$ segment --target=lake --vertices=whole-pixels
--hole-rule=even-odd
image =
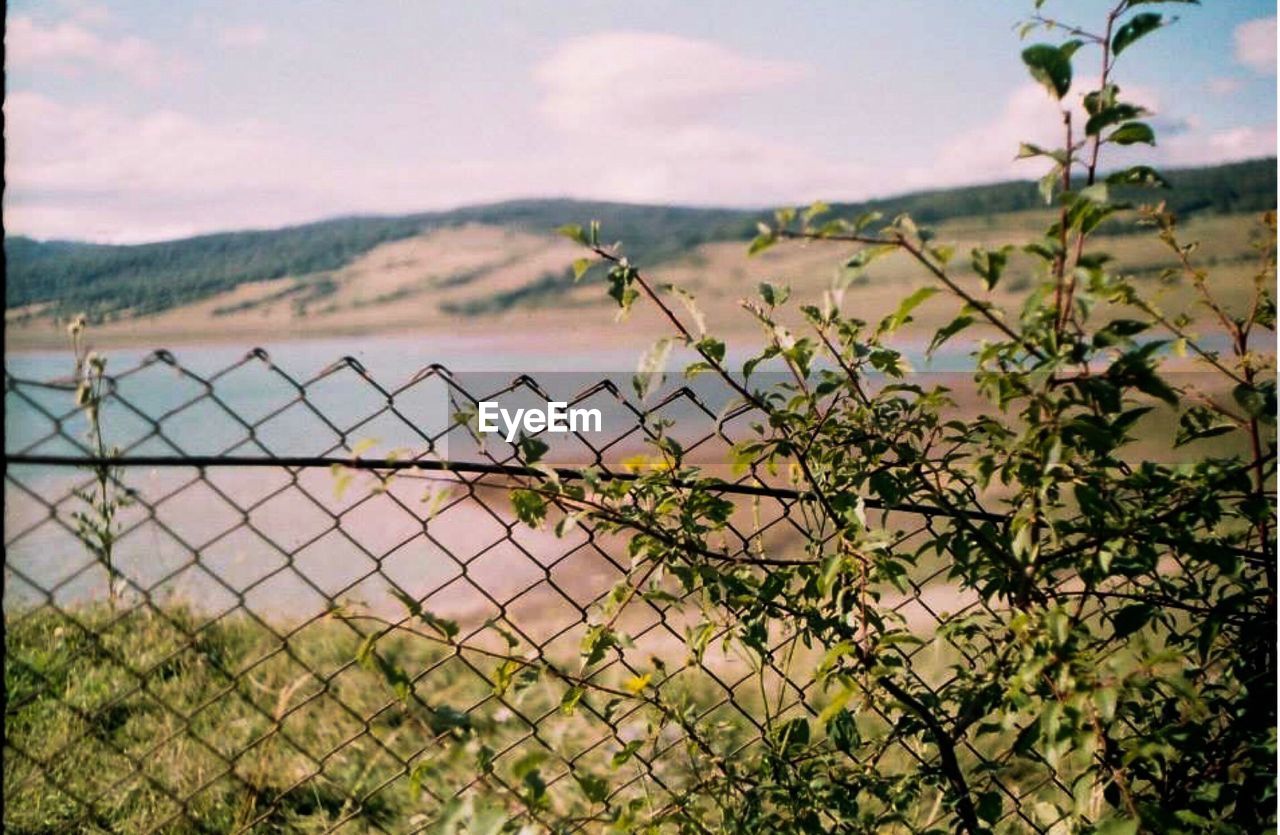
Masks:
[[[419,597],[431,595],[438,610],[467,620],[495,615],[497,606],[549,610],[569,596],[588,600],[621,576],[610,544],[567,543],[513,522],[503,484],[487,487],[450,476],[403,475],[382,491],[371,475],[362,474],[348,487],[329,469],[240,468],[167,466],[126,469],[123,479],[137,500],[120,511],[113,559],[129,592],[183,602],[213,614],[243,605],[265,617],[307,618],[342,600],[358,600],[378,610],[399,606],[387,592],[392,583]],[[128,455],[349,456],[356,447],[367,457],[419,455],[434,437],[436,457],[514,463],[511,447],[495,439],[478,446],[462,427],[451,427],[450,412],[467,405],[466,392],[513,408],[588,392],[579,403],[604,412],[603,433],[590,439],[557,437],[547,459],[570,466],[616,462],[643,449],[637,414],[686,384],[678,375],[669,375],[664,389],[641,404],[630,387],[637,355],[634,349],[602,349],[573,359],[531,349],[528,340],[383,337],[286,342],[255,353],[227,345],[184,347],[161,359],[149,350],[105,351],[118,396],[102,407],[105,441]],[[76,535],[76,515],[88,506],[76,492],[93,487],[92,473],[80,468],[13,464],[6,477],[6,608],[41,601],[46,590],[60,606],[107,596],[106,573]],[[88,428],[67,383],[74,361],[68,351],[7,354],[6,449],[11,453],[77,455]],[[728,390],[706,374],[691,383],[701,400],[679,395],[657,411],[675,425],[668,431],[688,446],[715,433],[715,415],[731,399]],[[722,460],[726,444],[713,437],[694,450],[702,460]],[[433,362],[450,368],[449,376],[430,367]],[[63,381],[52,386],[17,381]]]

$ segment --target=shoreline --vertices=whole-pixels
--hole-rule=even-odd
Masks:
[[[148,327],[146,320],[125,320],[88,328],[88,340],[96,348],[121,350],[219,348],[241,345],[248,349],[284,343],[295,345],[345,340],[374,339],[453,339],[475,343],[478,350],[488,343],[511,347],[554,346],[593,350],[607,342],[612,349],[632,345],[643,349],[661,333],[627,327],[620,323],[584,321],[562,322],[553,317],[531,317],[526,321],[490,320],[471,322],[444,322],[437,320],[415,326],[401,322],[390,323],[373,331],[359,324],[337,324],[314,328],[259,328],[233,327],[221,330],[207,329],[180,330],[167,327]],[[38,354],[68,349],[69,343],[63,326],[50,324],[42,327],[7,324],[4,342],[4,354]]]

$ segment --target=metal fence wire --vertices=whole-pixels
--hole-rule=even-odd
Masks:
[[[215,373],[197,373],[162,351],[109,378],[101,414],[113,455],[96,458],[71,383],[6,377],[4,821],[8,831],[452,831],[489,832],[515,821],[531,831],[596,831],[601,800],[644,802],[646,810],[697,802],[700,779],[678,726],[668,727],[657,743],[642,745],[644,714],[632,700],[606,698],[643,674],[649,686],[684,699],[722,757],[744,756],[768,734],[762,716],[817,715],[825,702],[814,682],[814,657],[788,634],[772,634],[775,661],[762,670],[712,638],[694,663],[686,647],[700,623],[682,600],[634,596],[613,616],[633,638],[588,672],[603,691],[579,695],[571,681],[531,677],[517,659],[544,660],[575,670],[584,635],[632,572],[625,537],[600,531],[587,519],[561,535],[524,526],[510,509],[510,488],[547,476],[501,438],[478,444],[466,427],[431,410],[544,391],[527,375],[490,391],[470,391],[442,366],[426,367],[397,388],[384,387],[350,357],[305,380],[289,375],[260,350]],[[546,457],[568,479],[587,466],[619,479],[657,417],[672,413],[686,453],[714,465],[753,416],[744,408],[724,414],[686,387],[644,403],[608,380],[580,389],[573,403],[600,403],[623,417],[613,433],[556,436]],[[877,606],[899,613],[925,642],[895,647],[923,686],[942,688],[952,674],[939,658],[961,662],[939,628],[989,605],[942,580],[946,567],[934,565],[879,593]],[[742,560],[803,545],[798,495],[749,470],[723,487],[736,506],[726,552]],[[1072,792],[1047,768],[1002,781],[1004,828],[1047,832],[1055,823],[1036,811],[1036,801]],[[883,523],[907,549],[933,524],[922,508],[897,508]],[[938,752],[898,742],[880,753],[884,769],[906,761],[935,769]],[[85,538],[103,490],[115,496],[106,540]],[[986,756],[971,745],[959,753],[973,767]]]

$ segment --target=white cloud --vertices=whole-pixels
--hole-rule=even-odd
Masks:
[[[1276,16],[1249,21],[1237,26],[1234,32],[1235,57],[1238,62],[1262,74],[1277,74],[1277,23]]]
[[[849,159],[833,158],[806,148],[782,145],[747,132],[705,125],[627,135],[609,133],[604,147],[580,149],[578,155],[588,176],[571,171],[564,174],[580,193],[630,201],[699,204],[767,205],[808,202],[821,197],[865,194],[884,182],[885,173]]]
[[[741,127],[717,122],[737,99],[766,92],[805,77],[805,67],[788,62],[747,58],[715,44],[667,35],[615,33],[571,41],[536,70],[546,116],[556,128],[556,152],[476,159],[434,158],[429,148],[390,161],[371,154],[353,155],[286,132],[260,119],[218,122],[172,110],[127,113],[96,106],[72,106],[27,91],[12,94],[4,107],[9,124],[7,224],[17,234],[102,240],[142,240],[217,229],[280,225],[352,211],[396,212],[506,198],[560,194],[628,200],[714,204],[796,202],[830,194],[862,193],[882,175],[860,164],[778,144]],[[233,33],[231,40],[246,43],[260,36],[249,31]],[[636,119],[604,118],[616,110]]]
[[[972,128],[930,124],[940,143],[933,160],[909,167],[891,160],[866,160],[841,144],[782,140],[758,116],[777,103],[766,97],[798,95],[809,72],[803,64],[748,56],[703,40],[623,31],[570,40],[535,69],[542,115],[554,129],[535,137],[534,150],[462,158],[419,144],[386,141],[387,153],[351,152],[351,137],[293,133],[261,118],[216,120],[192,110],[114,110],[104,104],[74,105],[20,89],[8,96],[5,219],[10,232],[38,236],[138,241],[231,228],[278,226],[349,212],[402,212],[484,201],[554,194],[663,203],[775,205],[824,198],[843,201],[924,188],[1037,176],[1045,160],[1014,162],[1019,141],[1056,147],[1062,143],[1060,107],[1030,81],[996,102],[988,122]],[[1107,155],[1107,168],[1140,158],[1159,164],[1199,164],[1275,154],[1275,125],[1212,127],[1175,115],[1149,118],[1159,131],[1160,146]],[[89,67],[84,38],[104,40],[82,25],[71,26],[55,44],[27,39],[27,60]],[[914,117],[914,101],[882,114],[878,131]],[[1149,90],[1126,88],[1124,96],[1158,111],[1160,98]],[[361,126],[359,135],[371,142],[386,139]],[[260,36],[246,31],[230,36],[247,44]]]
[[[254,120],[209,124],[182,113],[163,110],[132,116],[93,106],[64,105],[33,92],[10,93],[4,105],[6,121],[6,223],[13,231],[40,236],[67,236],[100,239],[153,238],[168,231],[188,231],[279,222],[309,203],[336,208],[340,205],[314,175],[319,162],[305,146],[266,124]]]
[[[777,142],[734,123],[733,106],[793,86],[812,74],[807,64],[743,55],[715,42],[661,33],[617,31],[598,33],[569,40],[535,68],[534,77],[541,88],[540,112],[560,133],[569,157],[578,164],[556,171],[555,191],[632,201],[712,204],[798,202],[826,194],[862,193],[878,174],[862,164]]]
[[[999,113],[988,123],[963,131],[944,144],[935,162],[909,173],[905,184],[915,188],[988,182],[1003,179],[1023,179],[1035,177],[1047,170],[1048,163],[1041,158],[1015,159],[1020,142],[1029,142],[1048,149],[1063,147],[1065,138],[1060,106],[1048,97],[1042,87],[1030,83],[1011,92]],[[1153,89],[1131,86],[1124,89],[1124,99],[1147,108],[1152,114],[1143,118],[1157,130],[1157,146],[1140,145],[1124,148],[1105,146],[1102,153],[1102,167],[1111,168],[1137,162],[1182,166],[1212,164],[1276,155],[1276,134],[1274,124],[1207,129],[1196,115],[1183,117],[1161,113],[1161,98]],[[1077,139],[1086,118],[1078,100],[1072,104]]]
[[[1048,96],[1042,86],[1028,81],[1012,91],[1006,98],[1000,110],[985,123],[963,130],[944,142],[934,163],[911,172],[910,185],[919,188],[1038,177],[1048,166],[1043,158],[1016,159],[1021,143],[1030,143],[1050,150],[1065,146],[1065,127],[1060,104]],[[1160,107],[1159,96],[1149,88],[1131,86],[1124,89],[1124,99],[1158,113]],[[1087,118],[1079,96],[1069,100],[1075,138],[1080,139]],[[1183,123],[1169,123],[1167,127],[1176,130],[1184,129]]]
[[[86,68],[97,68],[116,72],[144,84],[151,84],[184,67],[183,61],[168,55],[148,40],[134,36],[108,37],[83,24],[80,17],[54,23],[46,26],[27,16],[18,15],[9,19],[5,35],[5,45],[10,66],[16,68],[48,67],[74,76]],[[101,18],[91,15],[89,19]]]
[[[1028,82],[1014,90],[1006,99],[999,113],[986,123],[960,132],[944,143],[934,164],[911,173],[910,178],[914,187],[971,183],[1037,176],[1046,165],[1043,160],[1015,160],[1021,142],[1027,142],[1050,148],[1062,146],[1064,137],[1060,107],[1046,95],[1044,87]]]
[[[1215,131],[1195,131],[1175,137],[1162,144],[1160,151],[1161,159],[1172,165],[1192,165],[1209,164],[1257,158],[1276,155],[1277,143],[1276,124],[1267,125],[1241,126]]]
[[[261,45],[267,41],[269,34],[267,29],[259,24],[245,24],[241,25],[227,26],[218,31],[218,40],[222,45],[230,47],[249,47]]]
[[[375,156],[322,150],[311,141],[258,118],[216,122],[170,109],[131,114],[96,105],[70,105],[30,91],[12,92],[5,101],[6,137],[4,216],[9,234],[114,242],[146,241],[231,229],[279,227],[354,212],[406,212],[479,201],[555,193],[571,180],[572,163],[513,159],[458,160],[396,159],[392,164]]]
[[[667,125],[701,121],[727,104],[800,79],[808,73],[807,66],[787,61],[747,57],[713,42],[669,34],[637,32],[604,32],[570,39],[535,69],[535,78],[545,91],[541,111],[560,127],[575,129],[590,127],[603,120],[624,118],[653,125]]]

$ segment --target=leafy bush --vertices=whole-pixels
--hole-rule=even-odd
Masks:
[[[735,370],[688,295],[658,285],[601,238],[599,224],[561,230],[589,251],[574,269],[579,278],[600,265],[619,308],[653,304],[674,328],[654,357],[678,343],[699,355],[685,374],[717,374],[755,415],[754,436],[733,449],[737,469],[800,490],[805,554],[729,558],[721,548],[735,507],[720,495],[721,480],[689,462],[677,440],[660,434],[634,480],[544,480],[513,493],[514,510],[527,524],[562,529],[583,517],[628,539],[633,568],[586,630],[579,673],[527,656],[512,663],[568,686],[568,702],[594,692],[648,716],[645,734],[627,745],[657,755],[674,734],[681,739],[697,780],[656,801],[586,783],[576,806],[534,790],[519,795],[532,812],[568,823],[590,819],[623,831],[831,832],[850,831],[1260,832],[1275,827],[1275,517],[1274,212],[1260,224],[1254,290],[1243,309],[1224,308],[1160,194],[1166,178],[1144,164],[1104,173],[1105,150],[1155,143],[1146,110],[1126,99],[1114,75],[1141,39],[1171,22],[1152,2],[1121,0],[1096,30],[1035,15],[1022,30],[1049,36],[1021,54],[1032,76],[1062,105],[1064,136],[1060,148],[1022,147],[1022,154],[1049,163],[1039,189],[1055,214],[1040,238],[967,253],[969,272],[956,267],[957,254],[906,215],[841,217],[824,205],[780,210],[751,243],[753,253],[796,239],[852,247],[840,280],[820,302],[791,311],[786,288],[766,284],[744,307],[762,325],[765,346]],[[773,651],[779,636],[793,636],[810,651],[822,710],[816,717],[764,698],[761,743],[725,752],[714,726],[662,684],[678,673],[657,659],[622,690],[593,678],[593,671],[632,642],[616,613],[643,599],[690,615],[689,665],[696,667],[708,635],[721,634],[761,672],[788,662]],[[1200,295],[1200,320],[1168,316],[1090,238],[1103,223],[1135,225],[1163,242]],[[929,352],[963,335],[975,338],[971,393],[913,377],[892,339],[920,304],[953,304],[955,317],[934,335]],[[873,260],[908,257],[933,281],[878,324],[862,321],[841,309],[843,287]],[[926,566],[980,604],[921,628],[883,602]],[[1000,310],[986,294],[1006,277],[1015,248],[1035,256],[1034,290],[1019,311]],[[1078,75],[1101,80],[1084,94],[1083,114],[1068,103]],[[791,381],[766,387],[756,383],[763,368],[783,369]],[[921,646],[931,646],[937,664],[921,664]]]

